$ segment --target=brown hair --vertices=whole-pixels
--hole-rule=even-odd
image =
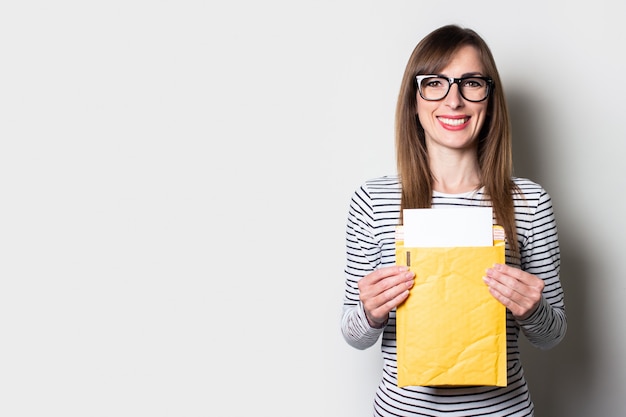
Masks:
[[[396,149],[398,173],[402,184],[401,215],[404,208],[428,208],[432,206],[432,198],[434,177],[430,169],[425,141],[425,133],[416,115],[417,91],[415,76],[419,74],[435,74],[442,70],[451,60],[453,56],[461,47],[469,45],[475,47],[482,62],[484,74],[493,79],[493,88],[488,101],[487,117],[478,137],[478,160],[481,184],[491,202],[497,222],[504,227],[510,249],[515,256],[520,256],[516,232],[513,193],[520,191],[513,182],[512,143],[509,115],[501,82],[493,56],[487,44],[475,31],[455,25],[448,25],[436,29],[420,41],[413,51],[408,61],[403,77],[396,107]]]

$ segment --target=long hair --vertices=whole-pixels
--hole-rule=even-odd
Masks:
[[[493,87],[488,100],[487,116],[478,138],[478,161],[480,172],[480,186],[484,188],[486,196],[490,199],[497,223],[503,226],[510,249],[515,256],[519,256],[519,248],[516,231],[513,194],[519,191],[512,178],[513,171],[511,130],[508,110],[499,74],[492,54],[487,44],[475,31],[455,25],[448,25],[436,29],[420,41],[411,54],[405,69],[397,102],[395,126],[397,167],[402,186],[401,217],[402,223],[402,209],[411,208],[430,208],[432,204],[433,183],[434,179],[429,163],[424,130],[416,114],[417,104],[417,88],[415,77],[419,74],[436,74],[446,67],[460,48],[469,45],[475,47],[478,52],[485,74],[493,79]]]

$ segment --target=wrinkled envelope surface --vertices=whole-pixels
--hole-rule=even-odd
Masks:
[[[494,263],[505,263],[504,244],[495,246],[471,247],[405,248],[401,240],[396,242],[396,264],[408,266],[416,274],[415,283],[407,300],[397,308],[396,320],[397,344],[398,386],[436,386],[445,385],[464,386],[473,385],[506,386],[506,309],[491,295],[482,279],[487,268],[492,267]]]

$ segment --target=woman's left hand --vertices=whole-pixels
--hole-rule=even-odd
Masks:
[[[523,320],[529,317],[537,308],[540,303],[544,286],[544,281],[536,276],[516,268],[511,267],[503,264],[497,264],[492,268],[487,269],[486,275],[483,279],[488,286],[491,294],[501,303],[508,308],[516,319]]]

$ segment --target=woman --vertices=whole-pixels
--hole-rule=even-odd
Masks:
[[[533,416],[534,408],[523,372],[518,345],[520,331],[536,348],[547,349],[559,343],[567,332],[563,293],[559,277],[560,257],[556,226],[550,197],[541,186],[529,180],[512,176],[512,146],[508,111],[499,75],[491,51],[483,39],[471,29],[448,25],[433,31],[416,46],[405,69],[396,109],[396,145],[398,174],[366,181],[352,196],[347,223],[347,252],[345,297],[341,327],[345,340],[356,349],[368,349],[382,337],[383,373],[374,401],[374,416]],[[506,237],[506,265],[497,265],[487,270],[484,280],[491,294],[507,308],[507,387],[397,387],[395,310],[408,296],[414,280],[413,273],[395,264],[395,227],[402,223],[402,209],[492,205],[495,223],[504,226]]]

